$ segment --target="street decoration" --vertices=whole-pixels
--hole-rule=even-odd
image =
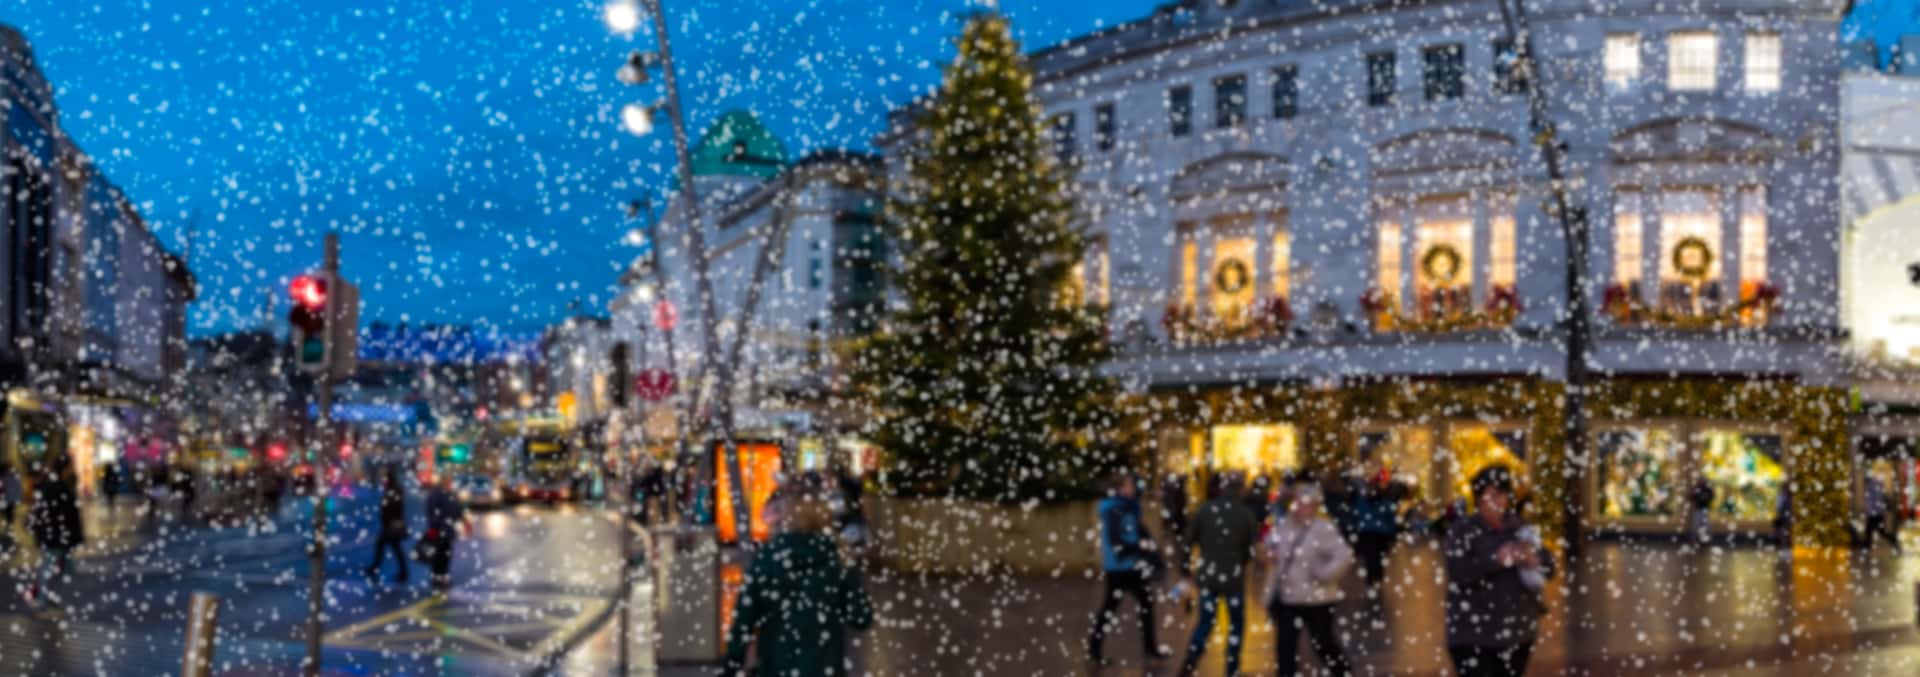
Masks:
[[[1216,270],[1214,281],[1215,289],[1220,293],[1229,295],[1238,293],[1247,288],[1251,281],[1251,274],[1245,262],[1236,258],[1229,258],[1220,263]]]
[[[1705,280],[1710,272],[1714,254],[1712,249],[1706,241],[1696,236],[1689,236],[1680,240],[1675,246],[1671,254],[1673,268],[1682,276],[1696,283]]]
[[[677,380],[671,371],[655,368],[643,370],[634,377],[634,393],[643,399],[652,402],[661,401],[671,396],[677,388]]]
[[[1459,250],[1450,244],[1440,243],[1432,246],[1422,256],[1421,264],[1423,272],[1431,279],[1445,286],[1452,286],[1459,280],[1464,260]]]
[[[663,331],[672,331],[678,323],[679,313],[676,306],[670,300],[662,299],[653,304],[652,319],[656,327]]]

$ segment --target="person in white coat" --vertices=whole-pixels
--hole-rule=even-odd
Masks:
[[[1275,626],[1278,674],[1283,677],[1299,674],[1299,634],[1304,630],[1324,670],[1331,675],[1349,675],[1352,669],[1334,630],[1334,609],[1344,598],[1341,582],[1356,560],[1353,551],[1331,519],[1322,512],[1322,494],[1318,484],[1301,483],[1285,519],[1278,520],[1270,530],[1261,549],[1269,567],[1264,599]]]

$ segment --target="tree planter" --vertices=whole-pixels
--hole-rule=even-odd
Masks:
[[[1028,507],[961,500],[885,498],[871,501],[872,557],[877,564],[906,572],[966,574],[1008,573],[1023,575],[1069,575],[1098,570],[1096,505],[1090,501]]]

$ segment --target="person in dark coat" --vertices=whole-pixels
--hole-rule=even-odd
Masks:
[[[1552,556],[1540,543],[1537,530],[1510,511],[1514,488],[1510,470],[1498,465],[1478,472],[1471,481],[1478,512],[1449,529],[1445,545],[1447,583],[1445,616],[1449,652],[1459,677],[1517,677],[1524,675],[1537,635],[1540,618],[1545,611],[1540,590],[1555,568]]]
[[[84,541],[83,526],[73,477],[64,458],[52,461],[59,470],[40,474],[33,487],[33,501],[28,514],[29,530],[40,550],[42,562],[37,582],[28,589],[29,603],[36,605],[43,600],[57,605],[59,600],[51,585],[66,575],[71,551]]]
[[[404,492],[396,471],[389,469],[385,474],[379,503],[378,532],[372,560],[365,569],[365,574],[368,579],[377,581],[386,553],[391,551],[398,570],[395,577],[396,584],[406,584],[409,579],[409,568],[404,548],[407,532]]]
[[[1228,644],[1225,648],[1227,675],[1237,675],[1244,638],[1246,577],[1258,533],[1257,518],[1240,499],[1241,478],[1234,475],[1216,475],[1213,497],[1195,513],[1188,528],[1193,547],[1198,550],[1199,560],[1194,572],[1199,593],[1199,615],[1189,640],[1181,675],[1193,675],[1204,652],[1220,607],[1226,607],[1230,630]]]
[[[1149,585],[1160,567],[1142,520],[1136,480],[1132,476],[1123,474],[1110,480],[1110,495],[1098,503],[1099,541],[1102,564],[1103,591],[1088,643],[1090,661],[1096,665],[1105,665],[1103,650],[1106,634],[1119,623],[1117,611],[1123,597],[1131,596],[1135,599],[1142,636],[1143,653],[1152,658],[1162,658],[1171,653],[1160,647],[1155,637],[1154,604]]]
[[[854,674],[846,650],[850,631],[865,630],[873,624],[872,604],[858,571],[844,564],[828,531],[833,517],[823,489],[805,488],[792,497],[783,528],[760,549],[750,564],[728,634],[725,675],[784,676],[788,675],[835,676]],[[756,658],[750,667],[749,652]]]
[[[1354,548],[1362,565],[1362,571],[1371,596],[1376,596],[1385,575],[1386,563],[1400,532],[1398,494],[1385,478],[1376,478],[1362,483],[1352,497],[1351,512]]]
[[[426,530],[422,537],[427,562],[430,568],[432,584],[436,592],[444,593],[451,588],[450,572],[454,549],[458,536],[467,528],[467,517],[464,506],[453,496],[450,477],[442,475],[429,487],[426,498]]]
[[[1187,486],[1184,477],[1176,472],[1169,472],[1160,485],[1161,518],[1169,532],[1168,537],[1172,545],[1176,547],[1185,542],[1185,530],[1188,513],[1189,500]]]

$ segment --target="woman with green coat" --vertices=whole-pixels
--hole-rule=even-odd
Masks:
[[[789,505],[782,530],[760,549],[750,566],[728,633],[726,675],[784,676],[847,675],[853,671],[845,651],[850,630],[866,630],[873,622],[872,605],[859,573],[843,563],[829,531],[832,513],[820,489],[802,489]],[[749,649],[757,659],[748,671]]]

